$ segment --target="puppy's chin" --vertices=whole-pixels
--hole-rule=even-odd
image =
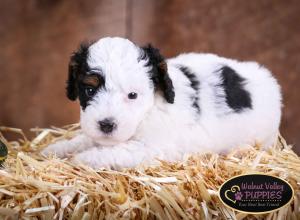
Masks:
[[[95,140],[97,144],[101,145],[102,146],[114,146],[123,142],[119,140],[116,140],[112,137],[100,137],[102,138],[97,138],[99,139]]]
[[[126,142],[129,138],[122,138],[117,136],[111,135],[98,134],[100,135],[95,137],[91,137],[91,138],[93,141],[101,146],[114,146],[119,144],[122,143]]]
[[[115,146],[120,144],[125,143],[133,137],[134,133],[134,131],[130,133],[129,133],[127,129],[127,132],[121,132],[117,130],[109,134],[105,134],[102,132],[98,130],[88,129],[82,129],[83,133],[93,141],[94,143],[99,145],[100,146]]]

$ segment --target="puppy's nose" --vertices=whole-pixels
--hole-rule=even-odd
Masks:
[[[114,123],[112,119],[105,119],[103,120],[98,122],[100,127],[100,130],[105,133],[110,133],[116,128],[116,124]]]

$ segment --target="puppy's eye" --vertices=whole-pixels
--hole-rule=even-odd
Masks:
[[[130,92],[128,95],[128,98],[131,99],[136,99],[138,95],[138,94],[134,92]]]
[[[91,87],[86,87],[85,90],[86,95],[89,97],[91,97],[95,94],[96,90],[95,88]]]

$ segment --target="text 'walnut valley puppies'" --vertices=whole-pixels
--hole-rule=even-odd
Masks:
[[[218,152],[225,151],[233,147],[250,145],[255,143],[259,143],[266,147],[271,146],[276,139],[281,117],[281,100],[280,87],[267,69],[254,62],[239,62],[235,60],[223,58],[212,54],[190,53],[183,54],[171,59],[165,60],[158,50],[149,45],[145,47],[140,47],[126,39],[118,38],[104,38],[90,45],[82,44],[78,51],[72,55],[69,66],[69,75],[67,89],[67,97],[72,100],[79,98],[81,109],[80,121],[82,132],[71,140],[60,141],[49,146],[42,152],[46,154],[55,153],[59,158],[70,157],[75,161],[82,162],[95,168],[107,167],[117,169],[124,167],[132,167],[144,162],[152,162],[157,158],[168,160],[179,160],[186,154],[211,151]]]

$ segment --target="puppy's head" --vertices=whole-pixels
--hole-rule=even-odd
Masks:
[[[117,38],[104,38],[92,44],[81,44],[80,48],[71,56],[69,67],[69,72],[67,84],[67,95],[70,100],[75,100],[79,98],[81,109],[81,114],[80,121],[83,132],[94,140],[103,145],[111,145],[126,141],[133,136],[136,130],[143,119],[154,103],[154,96],[156,92],[160,93],[164,98],[167,103],[173,103],[175,95],[171,79],[169,77],[166,63],[163,57],[158,50],[149,45],[145,47],[138,47],[127,39]]]

